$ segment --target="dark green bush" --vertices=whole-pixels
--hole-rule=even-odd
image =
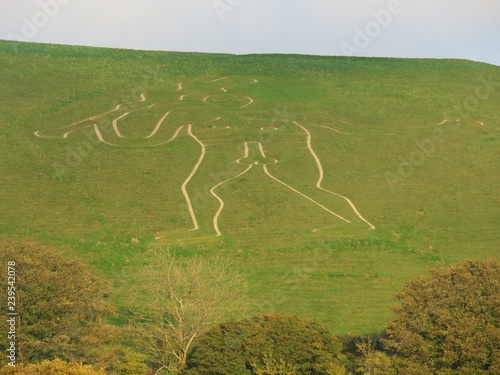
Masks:
[[[190,354],[185,375],[265,375],[280,374],[321,375],[344,374],[344,369],[338,358],[342,348],[341,341],[326,328],[317,322],[299,318],[295,315],[280,315],[263,314],[250,318],[221,324],[214,327],[201,336]]]

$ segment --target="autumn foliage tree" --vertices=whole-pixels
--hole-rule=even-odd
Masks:
[[[0,375],[108,375],[101,370],[96,370],[92,365],[84,365],[74,362],[66,362],[59,359],[56,359],[51,361],[46,360],[38,364],[20,365],[14,367],[6,366],[2,369],[0,369]]]
[[[23,364],[61,359],[68,362],[45,362],[46,370],[63,368],[73,361],[93,364],[98,368],[105,368],[109,374],[143,375],[148,371],[141,358],[131,349],[121,346],[119,339],[122,331],[119,327],[107,324],[106,320],[113,312],[113,307],[107,300],[111,293],[110,283],[101,280],[88,271],[84,263],[76,258],[71,258],[56,250],[28,241],[0,241],[0,264],[15,263],[16,277],[16,305],[18,329],[16,333],[17,353],[16,363]],[[5,349],[6,340],[0,340],[0,348]],[[22,368],[27,371],[36,371],[35,367]],[[81,368],[82,374],[90,368]],[[138,369],[133,373],[129,372],[130,368]],[[5,312],[7,307],[2,305],[1,310]],[[5,363],[4,358],[0,358],[0,364]],[[66,374],[78,373],[72,370]],[[44,375],[53,373],[41,371]],[[0,304],[5,304],[5,300],[0,300]]]
[[[500,263],[495,259],[485,261],[467,261],[450,267],[431,270],[431,278],[421,277],[410,281],[397,296],[401,301],[401,305],[393,309],[399,318],[388,323],[387,330],[389,337],[385,342],[388,349],[397,354],[393,362],[393,371],[406,375],[428,374],[443,375],[458,375],[462,374],[487,375],[500,374]]]
[[[70,361],[72,356],[78,356],[78,349],[83,346],[80,342],[90,330],[94,329],[101,319],[105,319],[113,313],[113,308],[106,300],[111,291],[109,283],[100,280],[89,272],[80,260],[67,257],[60,252],[28,241],[2,241],[0,245],[0,260],[4,265],[9,261],[15,261],[17,281],[17,302],[16,309],[19,313],[19,325],[23,328],[18,331],[19,361],[28,362],[54,358],[59,355],[65,355]]]

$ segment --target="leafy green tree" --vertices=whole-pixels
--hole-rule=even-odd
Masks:
[[[129,350],[125,350],[123,354],[119,356],[119,359],[114,366],[113,370],[113,374],[122,375],[144,375],[148,373],[148,368],[144,362],[145,358],[142,354]]]
[[[296,314],[287,316],[270,314],[262,314],[251,318],[220,324],[213,327],[200,337],[190,354],[187,364],[187,369],[184,373],[188,375],[288,375],[339,375],[344,374],[345,370],[339,359],[342,346],[339,339],[326,328],[317,322],[299,318]]]
[[[388,349],[397,355],[393,360],[395,368],[399,368],[399,374],[410,375],[430,374],[441,375],[487,375],[500,374],[500,264],[498,260],[466,261],[451,267],[431,270],[431,278],[421,277],[410,281],[396,297],[402,301],[401,305],[393,308],[399,319],[388,323],[387,330],[389,337],[385,342]],[[386,361],[386,357],[379,360]]]

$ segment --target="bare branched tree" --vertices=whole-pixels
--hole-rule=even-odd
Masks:
[[[137,320],[141,335],[147,339],[148,347],[160,365],[157,373],[163,370],[179,374],[185,366],[188,354],[195,340],[204,330],[237,312],[242,312],[244,306],[245,286],[242,276],[231,270],[228,262],[223,260],[212,262],[196,257],[186,258],[177,257],[167,249],[159,247],[152,249],[149,258],[149,266],[145,269],[141,279],[141,288],[144,294],[138,300],[140,306],[136,306],[134,310],[141,312]]]

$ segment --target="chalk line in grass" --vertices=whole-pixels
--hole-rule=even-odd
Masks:
[[[210,193],[219,201],[219,208],[215,215],[214,214],[213,223],[214,229],[216,232],[216,236],[221,236],[221,233],[218,224],[218,219],[224,207],[224,201],[215,193],[215,189],[229,181],[230,181],[237,178],[241,176],[250,170],[254,165],[250,164],[244,171],[237,175],[228,179],[216,185],[210,189]]]
[[[130,113],[128,112],[126,113],[125,113],[120,116],[112,121],[112,125],[115,132],[118,137],[123,138],[124,138],[122,134],[120,132],[118,128],[117,122],[122,118],[128,115]]]
[[[462,120],[458,119],[453,119],[450,118],[446,119],[439,123],[438,126],[442,125],[448,122],[458,122]]]
[[[320,126],[331,130],[338,133],[346,135],[349,135],[349,133],[346,133],[338,130],[331,127],[320,124],[317,124]]]
[[[362,125],[358,125],[354,124],[341,120],[336,119],[334,120],[342,123],[343,123],[347,125],[358,127],[362,127]]]
[[[112,125],[115,132],[117,136],[121,138],[125,138],[121,133],[118,128],[118,121],[132,113],[149,109],[153,107],[159,103],[155,103],[145,108],[143,108],[127,112],[123,114],[117,118],[112,121]],[[144,95],[145,94],[141,95],[144,96]]]
[[[268,171],[267,166],[268,165],[263,165],[264,172],[270,177],[274,180],[285,186],[296,193],[307,199],[321,208],[331,214],[344,221],[348,223],[352,223],[349,220],[343,217],[332,211],[323,205],[319,203],[313,199],[297,190],[279,179],[274,176]]]
[[[307,138],[307,146],[317,165],[319,173],[319,177],[317,182],[316,187],[321,190],[342,198],[347,202],[358,217],[364,222],[369,225],[370,229],[375,229],[375,226],[369,222],[360,214],[358,210],[350,199],[342,195],[329,190],[325,189],[321,186],[322,181],[324,177],[324,171],[320,160],[315,152],[312,147],[312,136],[308,129],[298,123],[298,122],[294,121],[294,125],[295,124],[302,129],[303,129],[306,134]]]
[[[94,130],[96,134],[96,135],[100,141],[104,143],[113,146],[117,146],[115,145],[110,143],[104,140],[97,124],[94,124]]]
[[[438,126],[442,125],[449,121],[449,119],[446,119],[444,120],[438,124]]]
[[[187,203],[189,212],[194,226],[192,230],[198,230],[199,226],[196,217],[189,195],[186,188],[188,184],[192,178],[196,173],[203,160],[206,153],[206,147],[192,132],[192,124],[189,124],[187,129],[189,136],[193,138],[201,147],[200,156],[195,166],[188,177],[184,182],[181,187],[181,189]]]
[[[63,138],[66,139],[67,139],[68,135],[72,133],[88,127],[92,126],[94,125],[86,125],[86,126],[69,131],[63,134]]]
[[[52,139],[55,137],[45,136],[40,134],[40,131],[36,131],[35,133],[34,131],[34,135],[40,138],[45,139]]]
[[[245,97],[250,100],[250,102],[240,107],[240,108],[244,108],[250,105],[254,102],[254,99],[250,97]]]
[[[326,229],[332,228],[338,226],[338,224],[333,224],[335,225],[332,225],[316,229],[312,230],[313,233]]]
[[[171,138],[168,140],[167,141],[156,144],[150,145],[146,145],[149,147],[153,147],[166,144],[172,141],[177,137],[179,133],[186,125],[183,125],[179,127]]]
[[[208,81],[211,83],[219,81],[228,78],[226,77],[222,77],[211,81]]]
[[[244,143],[244,155],[240,159],[236,160],[237,163],[242,164],[248,164],[241,161],[249,157],[249,145],[250,143],[254,143],[258,144],[259,151],[262,158],[267,158],[264,151],[262,143],[258,141],[250,141]],[[272,163],[278,163],[277,159],[271,158],[275,161]],[[257,161],[252,164],[261,164]]]
[[[164,121],[171,112],[172,111],[168,111],[159,121],[156,126],[152,133],[148,136],[144,137],[146,138],[150,138],[154,136],[157,133],[161,126]]]

